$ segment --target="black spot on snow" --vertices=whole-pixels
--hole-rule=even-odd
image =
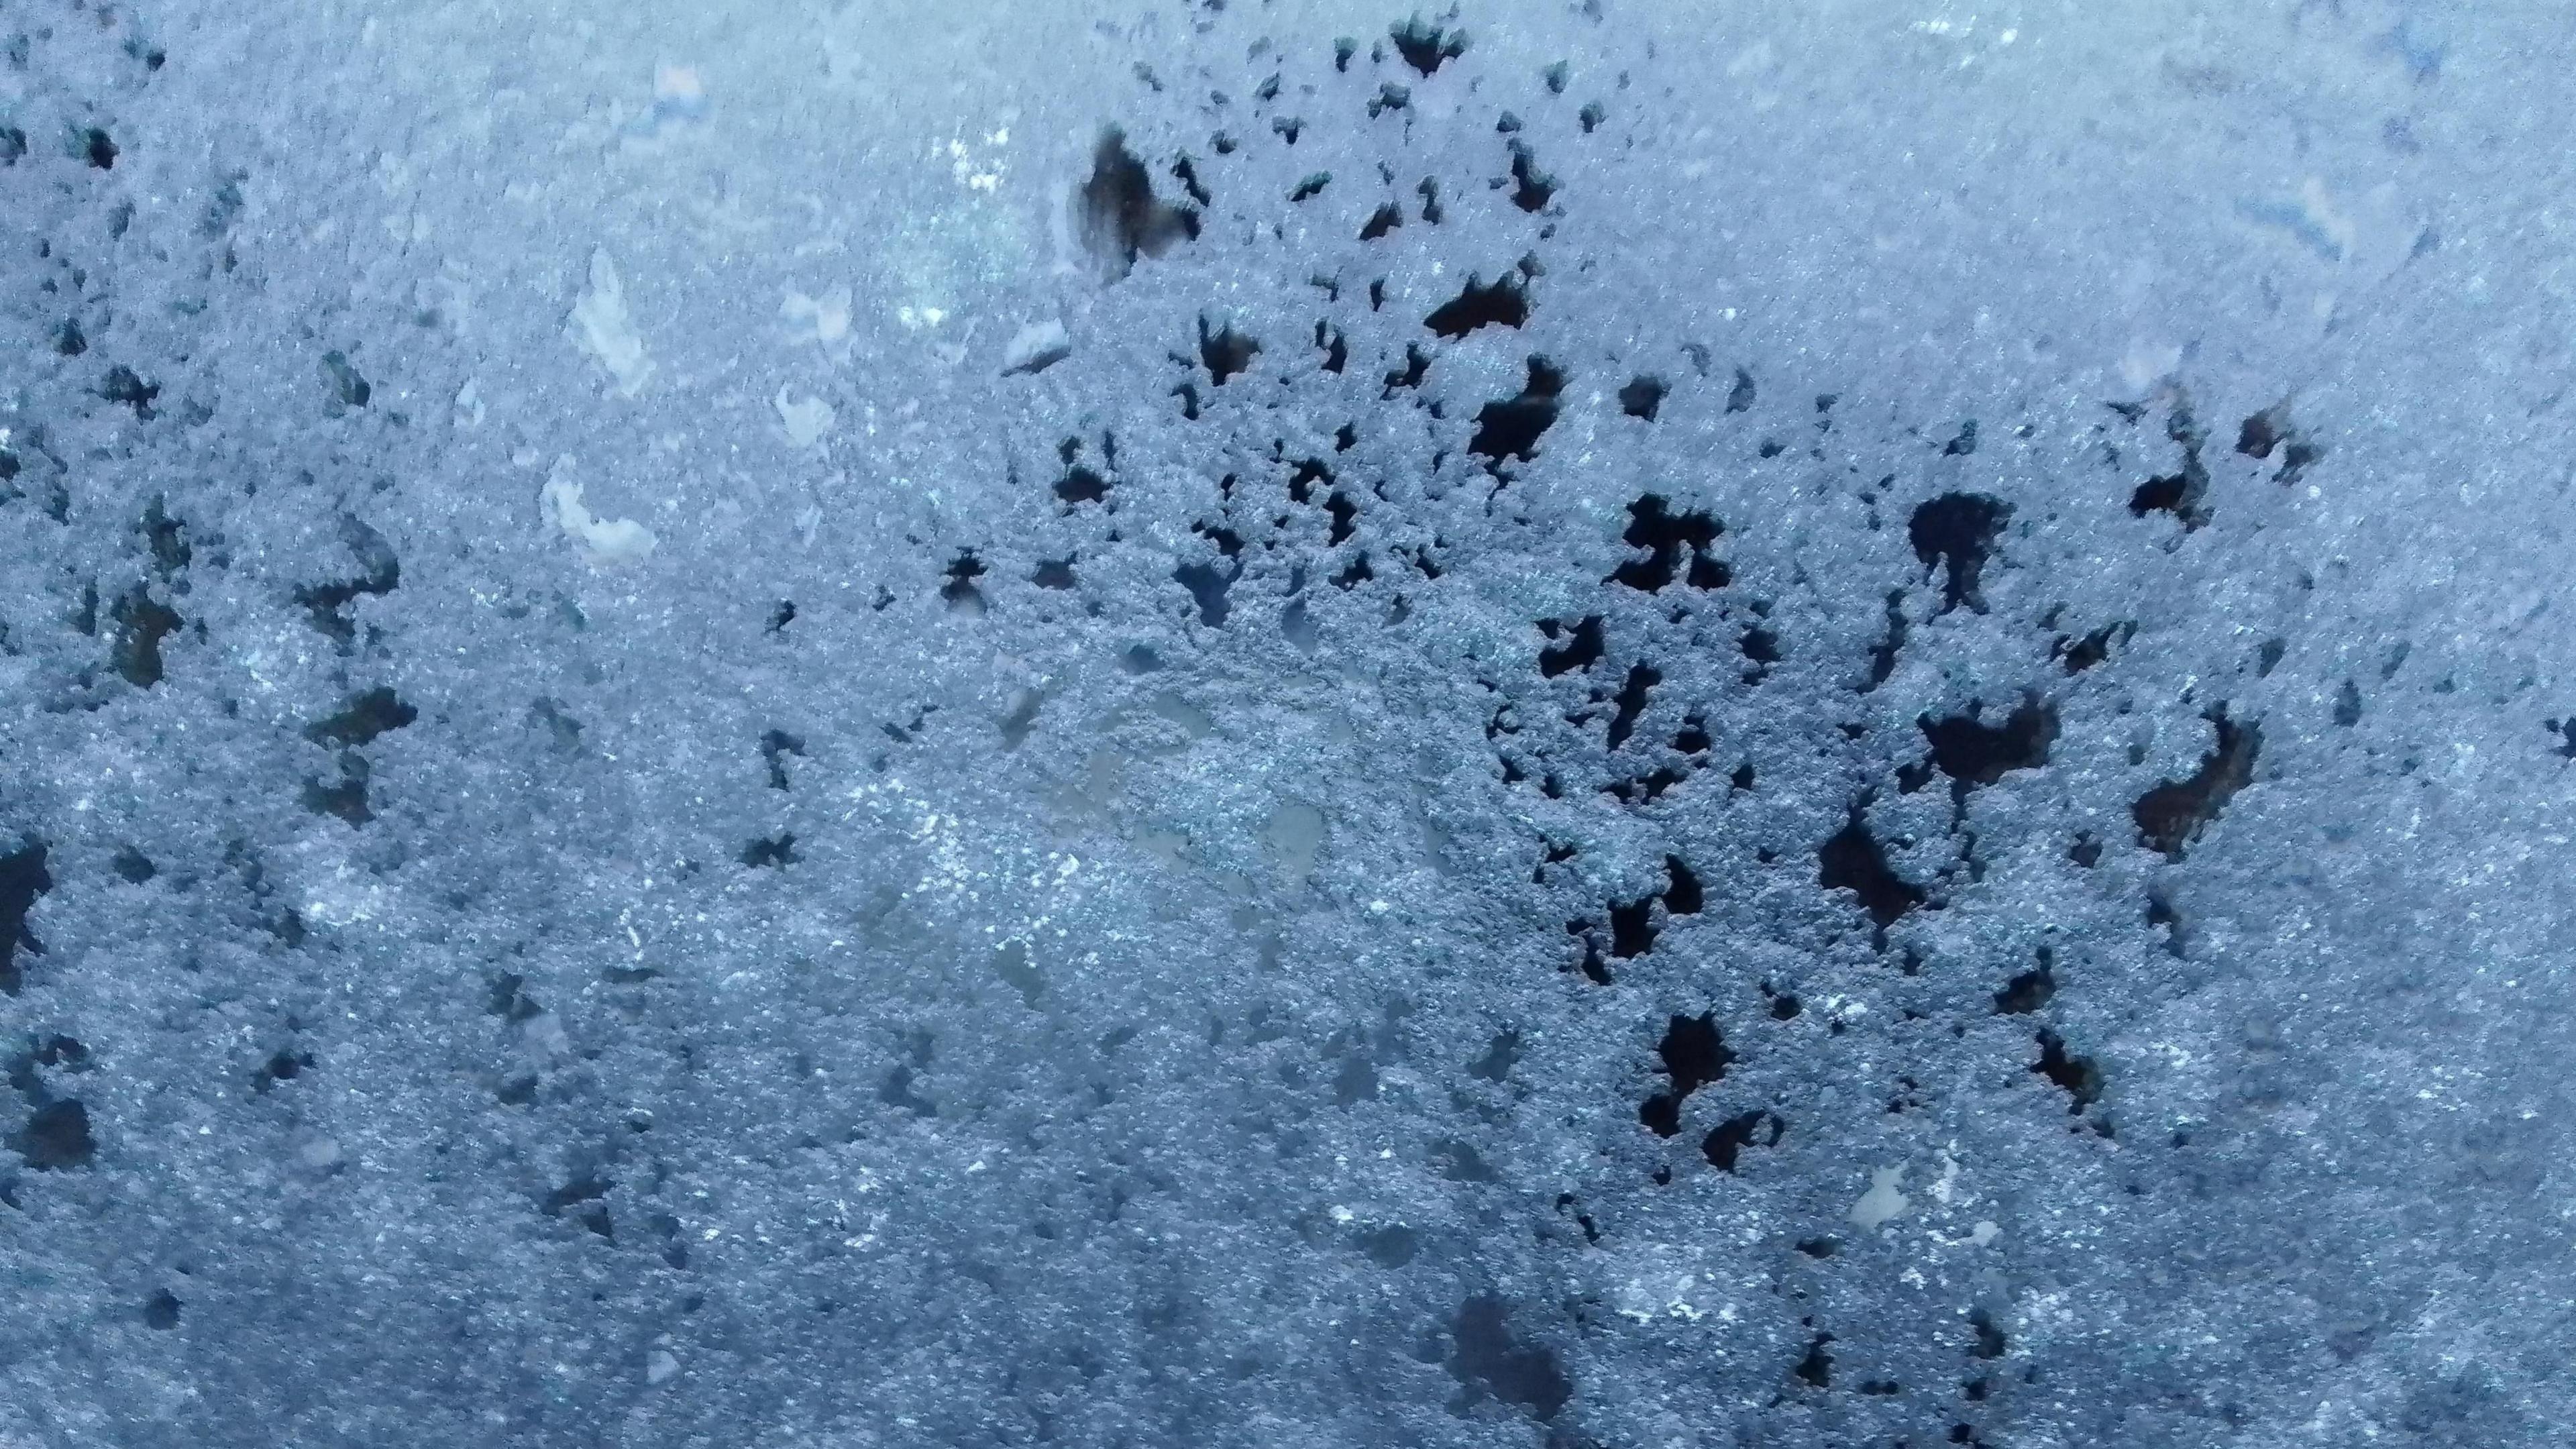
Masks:
[[[42,955],[44,948],[27,923],[36,901],[52,889],[55,881],[47,869],[47,847],[36,842],[0,858],[0,991],[12,996],[17,995],[22,981],[21,956]]]
[[[2139,797],[2132,810],[2143,843],[2175,860],[2181,859],[2186,848],[2250,780],[2261,739],[2256,724],[2231,721],[2223,703],[2205,716],[2217,732],[2216,745],[2189,779],[2163,782]]]
[[[1425,316],[1425,325],[1437,335],[1452,339],[1467,336],[1479,328],[1490,325],[1517,328],[1525,323],[1530,311],[1526,291],[1518,273],[1507,271],[1491,284],[1484,284],[1472,272],[1458,295]]]
[[[1658,592],[1681,574],[1683,550],[1689,550],[1688,583],[1699,590],[1723,587],[1729,582],[1728,568],[1709,551],[1724,527],[1707,512],[1671,513],[1664,498],[1650,493],[1630,504],[1631,521],[1621,538],[1631,547],[1650,550],[1647,557],[1629,560],[1618,567],[1608,580],[1645,592]]]
[[[1729,1118],[1709,1133],[1702,1143],[1703,1156],[1714,1166],[1729,1173],[1735,1171],[1740,1151],[1759,1142],[1765,1146],[1776,1146],[1785,1133],[1785,1121],[1774,1114],[1758,1109]]]
[[[1423,76],[1430,77],[1446,62],[1463,54],[1468,42],[1463,32],[1443,27],[1416,16],[1393,27],[1388,34],[1404,61]]]
[[[1557,183],[1553,175],[1538,170],[1530,148],[1517,141],[1509,143],[1512,157],[1511,176],[1513,186],[1512,201],[1521,210],[1534,213],[1544,209],[1556,193]]]
[[[146,1299],[142,1312],[142,1320],[147,1328],[157,1331],[169,1331],[177,1328],[181,1314],[181,1301],[166,1288],[154,1292]]]
[[[1231,378],[1247,370],[1262,349],[1258,341],[1235,330],[1231,324],[1212,330],[1203,316],[1198,325],[1200,358],[1216,385],[1222,386]]]
[[[1664,899],[1668,913],[1676,916],[1698,914],[1704,907],[1704,893],[1700,882],[1683,861],[1676,856],[1668,855],[1666,859],[1668,886]]]
[[[1660,406],[1668,391],[1667,385],[1657,377],[1640,374],[1620,389],[1618,397],[1623,413],[1628,416],[1654,422],[1659,413]]]
[[[2054,1032],[2043,1029],[2037,1037],[2043,1053],[2040,1060],[2028,1069],[2035,1075],[2039,1075],[2071,1094],[2070,1114],[2078,1113],[2101,1097],[2103,1086],[2102,1075],[2094,1059],[2069,1054],[2064,1043]]]
[[[347,747],[364,746],[388,731],[405,727],[417,720],[417,710],[400,700],[391,688],[381,687],[352,696],[340,712],[307,726],[305,737],[317,743]]]
[[[1607,746],[1615,750],[1631,736],[1636,722],[1648,702],[1649,691],[1662,680],[1660,672],[1642,662],[1632,666],[1616,700],[1616,709],[1607,729]]]
[[[344,408],[361,408],[367,406],[372,394],[371,385],[348,361],[345,355],[338,351],[324,353],[321,362],[321,373],[325,385],[329,411],[336,416]]]
[[[100,383],[98,395],[108,401],[129,406],[140,420],[149,420],[155,416],[153,404],[161,392],[160,385],[144,380],[127,365],[117,364],[110,367]]]
[[[1824,1350],[1834,1339],[1833,1335],[1820,1333],[1812,1340],[1805,1354],[1793,1370],[1794,1375],[1809,1386],[1818,1389],[1830,1389],[1833,1358]]]
[[[28,1169],[44,1171],[65,1170],[90,1166],[96,1149],[86,1108],[78,1099],[62,1099],[36,1108],[22,1129],[11,1137],[9,1145],[22,1156]]]
[[[1748,411],[1756,400],[1756,383],[1747,370],[1739,367],[1734,371],[1733,381],[1724,410],[1730,414]]]
[[[137,688],[150,688],[160,681],[165,671],[161,643],[185,622],[180,615],[155,599],[139,585],[117,599],[110,613],[117,626],[113,650],[115,670]]]
[[[1164,205],[1155,197],[1146,167],[1127,149],[1122,133],[1112,128],[1104,133],[1095,150],[1093,171],[1079,193],[1080,239],[1110,281],[1125,277],[1139,257],[1160,257],[1179,241],[1197,237],[1199,225],[1195,211]]]
[[[2015,977],[2002,989],[1994,993],[1994,1011],[1999,1014],[2026,1014],[2034,1012],[2047,1004],[2056,989],[2051,965],[2044,952],[2042,958],[2033,969]]]
[[[1451,1408],[1462,1413],[1485,1395],[1522,1408],[1541,1421],[1553,1420],[1572,1396],[1573,1388],[1553,1350],[1521,1344],[1509,1327],[1509,1308],[1501,1299],[1481,1294],[1465,1300],[1452,1323],[1452,1348],[1445,1367],[1464,1390]]]
[[[1861,807],[1855,804],[1844,827],[1822,843],[1818,851],[1820,885],[1825,890],[1847,889],[1853,892],[1883,938],[1885,929],[1925,902],[1924,890],[1898,877],[1889,866],[1881,843],[1869,832]]]
[[[1555,639],[1564,634],[1564,642],[1554,647],[1542,649],[1537,659],[1542,676],[1553,677],[1575,670],[1586,670],[1602,657],[1604,646],[1601,616],[1584,617],[1568,631],[1555,621],[1543,622],[1539,627],[1548,638]]]
[[[2044,767],[2058,729],[2055,706],[2029,694],[1997,725],[1984,724],[1973,701],[1967,714],[1939,719],[1924,716],[1917,722],[1932,748],[1934,764],[1961,787],[1992,784],[2011,771]]]
[[[1985,608],[1979,590],[1980,577],[1995,542],[2012,512],[2010,506],[1990,496],[1949,492],[1917,506],[1909,521],[1909,537],[1914,551],[1928,571],[1937,566],[1946,570],[1945,609],[1968,605],[1980,613]]]
[[[1724,1042],[1711,1012],[1695,1017],[1673,1015],[1657,1050],[1670,1083],[1666,1090],[1648,1098],[1639,1108],[1640,1123],[1661,1137],[1678,1135],[1683,1102],[1697,1089],[1721,1080],[1735,1056]]]
[[[1171,576],[1188,590],[1199,610],[1201,622],[1209,627],[1222,627],[1230,611],[1228,590],[1240,567],[1236,565],[1234,571],[1223,571],[1212,563],[1201,562],[1179,565]]]
[[[1532,460],[1540,438],[1555,421],[1559,410],[1558,398],[1567,380],[1565,374],[1541,357],[1529,358],[1525,389],[1514,398],[1492,401],[1481,408],[1468,450],[1487,459],[1489,467],[1498,474],[1505,459]]]

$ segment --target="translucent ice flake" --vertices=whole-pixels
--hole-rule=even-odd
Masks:
[[[852,289],[846,283],[831,289],[819,297],[812,297],[792,288],[786,290],[779,314],[789,324],[791,340],[800,343],[811,342],[829,349],[843,348],[849,340],[851,325]]]
[[[1850,1209],[1850,1219],[1864,1230],[1874,1229],[1904,1214],[1912,1204],[1900,1188],[1906,1170],[1899,1166],[1872,1170],[1872,1186]]]
[[[818,397],[791,401],[788,389],[783,385],[772,400],[790,442],[801,448],[814,446],[829,432],[836,419],[835,409]]]
[[[593,251],[589,262],[588,287],[578,299],[567,320],[566,337],[596,360],[610,375],[620,396],[631,398],[639,394],[655,370],[630,317],[617,268],[604,247]]]
[[[584,502],[582,485],[570,479],[571,457],[558,458],[541,490],[540,503],[547,517],[580,547],[587,561],[595,567],[635,562],[650,556],[656,545],[656,537],[648,527],[631,519],[601,519],[593,515]]]

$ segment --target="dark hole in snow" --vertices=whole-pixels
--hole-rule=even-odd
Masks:
[[[1445,1367],[1463,1389],[1457,1409],[1471,1408],[1484,1395],[1520,1407],[1541,1421],[1553,1420],[1572,1396],[1573,1386],[1552,1349],[1521,1343],[1509,1325],[1509,1307],[1499,1298],[1481,1294],[1466,1299],[1455,1316],[1451,1328],[1452,1347]]]
[[[86,1107],[77,1099],[60,1099],[37,1108],[20,1131],[13,1135],[10,1143],[30,1169],[44,1171],[64,1170],[85,1167],[92,1163],[96,1148]]]
[[[1825,890],[1851,889],[1883,938],[1885,929],[1925,901],[1925,891],[1895,875],[1880,843],[1869,831],[1860,807],[1854,806],[1844,827],[1824,842],[1818,851],[1820,884]]]
[[[1418,15],[1392,27],[1389,35],[1399,54],[1408,65],[1425,77],[1435,74],[1444,63],[1462,55],[1467,46],[1467,39],[1462,32],[1425,21]]]
[[[1640,374],[1619,390],[1618,399],[1625,415],[1653,422],[1658,416],[1661,404],[1668,391],[1667,385],[1658,377]]]
[[[1458,294],[1425,317],[1425,325],[1437,335],[1451,339],[1463,337],[1486,325],[1520,328],[1528,319],[1529,307],[1525,286],[1516,272],[1507,272],[1488,285],[1472,273]]]
[[[1564,642],[1553,647],[1543,648],[1537,659],[1542,676],[1553,677],[1572,671],[1586,670],[1603,656],[1604,644],[1601,616],[1584,617],[1568,631],[1552,620],[1540,625],[1542,633],[1552,640],[1564,635]]]
[[[1558,418],[1559,397],[1567,380],[1566,375],[1542,357],[1531,357],[1527,364],[1527,379],[1523,392],[1512,398],[1488,402],[1480,411],[1469,451],[1484,457],[1497,473],[1505,459],[1534,459],[1539,439]]]
[[[1730,1118],[1709,1133],[1702,1143],[1703,1156],[1714,1166],[1729,1173],[1735,1171],[1741,1150],[1752,1145],[1776,1146],[1785,1132],[1785,1122],[1776,1115],[1756,1109]]]
[[[406,727],[417,719],[417,710],[399,699],[390,687],[378,687],[351,697],[340,712],[307,726],[305,736],[316,743],[348,747],[363,746],[389,731]]]
[[[1672,1015],[1657,1050],[1670,1083],[1667,1090],[1648,1098],[1638,1110],[1641,1123],[1661,1137],[1678,1135],[1683,1102],[1698,1088],[1720,1081],[1735,1057],[1724,1041],[1711,1012],[1695,1017]]]
[[[1212,330],[1203,316],[1198,325],[1200,358],[1216,385],[1222,386],[1231,378],[1247,370],[1261,351],[1261,346],[1257,340],[1238,332],[1229,324]]]
[[[2253,723],[2232,721],[2222,703],[2205,716],[2216,732],[2215,745],[2191,778],[2161,783],[2138,798],[2132,810],[2143,843],[2177,861],[2182,858],[2186,848],[2252,778],[2252,770],[2260,745],[2260,729]]]
[[[1985,605],[1979,592],[1980,579],[1995,542],[2012,511],[2010,506],[1990,496],[1950,492],[1927,501],[1916,508],[1909,521],[1909,538],[1914,551],[1928,571],[1936,566],[1946,570],[1945,609],[1967,605],[1982,613]]]
[[[1126,277],[1138,257],[1157,258],[1183,239],[1194,239],[1200,230],[1196,211],[1164,205],[1155,197],[1147,168],[1128,149],[1121,131],[1106,130],[1095,148],[1093,170],[1079,192],[1080,239],[1110,281]]]
[[[1662,496],[1648,494],[1629,504],[1631,520],[1621,539],[1631,547],[1649,550],[1648,557],[1632,559],[1620,565],[1607,580],[1649,593],[1660,591],[1681,574],[1685,550],[1689,557],[1687,583],[1702,590],[1723,587],[1731,580],[1727,566],[1710,552],[1715,541],[1723,532],[1723,526],[1706,512],[1673,513]]]

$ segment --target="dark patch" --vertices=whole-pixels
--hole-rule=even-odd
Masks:
[[[2337,727],[2351,728],[2358,724],[2364,712],[2363,698],[2356,683],[2347,678],[2340,686],[2332,711],[2332,721]]]
[[[1835,1341],[1833,1335],[1820,1333],[1814,1337],[1801,1360],[1793,1370],[1793,1375],[1813,1389],[1830,1389],[1833,1358],[1826,1351],[1827,1346]]]
[[[1485,326],[1522,327],[1529,316],[1529,304],[1524,284],[1516,272],[1505,272],[1492,284],[1484,284],[1472,273],[1458,295],[1425,316],[1425,326],[1441,337],[1453,339],[1464,337]]]
[[[1649,665],[1641,662],[1632,666],[1615,701],[1616,708],[1607,730],[1606,746],[1615,750],[1630,738],[1637,720],[1647,705],[1651,689],[1662,681],[1662,675]]]
[[[1393,27],[1388,34],[1402,60],[1424,77],[1432,76],[1445,63],[1462,55],[1468,44],[1467,38],[1463,32],[1426,21],[1417,15]]]
[[[1897,876],[1889,865],[1882,846],[1867,827],[1862,808],[1855,805],[1844,827],[1822,843],[1818,852],[1820,885],[1824,890],[1849,889],[1876,927],[1883,944],[1885,929],[1925,902],[1925,891]]]
[[[1649,493],[1630,504],[1631,521],[1621,537],[1630,547],[1649,550],[1648,556],[1623,562],[1605,582],[1616,582],[1644,592],[1658,592],[1683,573],[1683,552],[1689,555],[1687,582],[1702,591],[1726,586],[1731,580],[1727,565],[1710,551],[1724,527],[1707,512],[1671,513],[1664,497]]]
[[[2045,1006],[2055,993],[2056,987],[2050,962],[2043,956],[2041,962],[2031,970],[2015,977],[2002,989],[1995,992],[1993,1010],[1998,1014],[2030,1014]]]
[[[1403,225],[1403,218],[1400,208],[1390,201],[1377,207],[1359,233],[1359,238],[1364,241],[1372,241],[1382,238]]]
[[[139,420],[149,421],[156,415],[153,404],[162,390],[159,384],[146,381],[126,365],[118,364],[110,367],[99,385],[98,394],[103,400],[129,406]]]
[[[1036,587],[1053,590],[1068,590],[1076,587],[1077,579],[1073,568],[1074,558],[1068,557],[1061,560],[1041,560],[1034,566],[1031,581]]]
[[[2182,781],[2165,781],[2139,797],[2132,810],[2143,843],[2174,860],[2181,860],[2186,848],[2252,778],[2252,770],[2261,742],[2257,725],[2231,721],[2223,703],[2204,716],[2216,730],[2216,745],[2192,776]]]
[[[801,759],[805,757],[805,744],[802,738],[777,729],[770,729],[762,736],[759,747],[766,768],[768,788],[786,791],[792,785],[785,760],[791,756]]]
[[[1261,345],[1256,339],[1238,332],[1229,324],[1212,330],[1204,315],[1198,323],[1200,359],[1216,385],[1223,386],[1230,379],[1248,370],[1261,351]]]
[[[1390,1270],[1400,1269],[1414,1259],[1419,1249],[1419,1239],[1413,1231],[1400,1224],[1365,1231],[1359,1236],[1358,1243],[1364,1255],[1377,1266]]]
[[[94,1159],[96,1146],[87,1109],[78,1099],[61,1099],[36,1108],[22,1129],[12,1135],[8,1145],[20,1154],[29,1169],[43,1171],[57,1171],[88,1167]]]
[[[1533,356],[1527,362],[1527,381],[1520,395],[1487,403],[1478,414],[1476,430],[1469,444],[1469,451],[1487,459],[1489,468],[1498,475],[1505,459],[1533,460],[1539,440],[1558,417],[1560,396],[1568,377],[1544,358]]]
[[[1673,1015],[1657,1050],[1670,1084],[1666,1090],[1649,1097],[1639,1108],[1640,1123],[1658,1135],[1668,1138],[1679,1134],[1683,1104],[1694,1091],[1723,1079],[1727,1068],[1736,1058],[1725,1044],[1712,1012],[1695,1017]]]
[[[1958,432],[1943,446],[1943,456],[1972,456],[1977,450],[1979,435],[1978,423],[1973,419],[1964,420]]]
[[[1198,608],[1201,623],[1212,628],[1222,627],[1230,611],[1228,591],[1240,568],[1239,564],[1232,570],[1221,570],[1212,563],[1200,562],[1180,565],[1173,570],[1172,578],[1188,591]]]
[[[1667,887],[1664,896],[1667,912],[1672,915],[1692,915],[1700,913],[1704,906],[1704,891],[1696,876],[1678,856],[1667,855],[1666,859]]]
[[[387,732],[409,726],[418,718],[415,708],[401,701],[390,687],[379,687],[351,697],[340,712],[307,726],[305,736],[316,743],[346,747],[364,746]]]
[[[1730,414],[1748,411],[1756,401],[1757,391],[1755,382],[1751,374],[1740,366],[1735,370],[1724,410]]]
[[[320,369],[326,390],[327,409],[334,417],[347,408],[362,408],[367,406],[372,395],[371,385],[348,361],[343,352],[331,351],[321,357]]]
[[[163,641],[184,624],[182,617],[138,586],[118,598],[110,610],[117,629],[113,647],[113,665],[122,677],[138,688],[151,688],[164,677]]]
[[[1710,1164],[1724,1171],[1735,1172],[1741,1150],[1752,1145],[1777,1146],[1785,1132],[1785,1121],[1775,1114],[1756,1110],[1727,1119],[1707,1135],[1702,1144],[1703,1155]]]
[[[1462,1414],[1484,1396],[1515,1405],[1542,1421],[1553,1420],[1573,1395],[1573,1386],[1552,1349],[1520,1343],[1508,1324],[1509,1308],[1501,1299],[1484,1294],[1468,1298],[1456,1313],[1451,1330],[1452,1346],[1445,1365],[1463,1391],[1451,1409]]]
[[[300,587],[294,593],[295,601],[309,611],[314,627],[344,645],[354,642],[355,626],[344,611],[359,595],[387,595],[400,584],[399,561],[388,543],[377,531],[352,515],[342,515],[340,540],[357,564],[354,575],[333,581]]]
[[[2042,1052],[2040,1060],[2029,1068],[2032,1074],[2042,1076],[2071,1095],[2070,1115],[2079,1113],[2101,1097],[2103,1077],[2095,1061],[2089,1057],[2070,1054],[2062,1040],[2052,1031],[2044,1029],[2037,1036]]]
[[[739,862],[746,867],[778,869],[802,859],[794,849],[795,837],[791,832],[782,832],[776,836],[754,840],[746,844],[738,856]]]
[[[981,614],[985,607],[985,599],[974,581],[984,575],[986,569],[973,550],[963,550],[949,565],[945,571],[946,581],[939,590],[941,598],[953,609]]]
[[[147,1328],[156,1331],[170,1331],[176,1329],[180,1321],[182,1305],[180,1300],[166,1288],[154,1292],[145,1300],[140,1317]]]
[[[1106,130],[1095,148],[1093,171],[1078,196],[1080,238],[1111,282],[1126,277],[1139,257],[1158,258],[1182,240],[1195,239],[1200,228],[1196,211],[1164,205],[1155,197],[1147,168],[1127,148],[1121,131]]]
[[[1995,498],[1979,494],[1947,493],[1917,506],[1908,525],[1912,548],[1928,572],[1937,565],[1947,571],[1944,589],[1945,609],[1966,605],[1981,613],[1985,607],[1978,585],[1995,543],[2012,512],[2011,506]]]
[[[1973,701],[1968,713],[1936,720],[1926,715],[1917,722],[1930,745],[1934,764],[1962,788],[1993,784],[2011,771],[2040,768],[2048,763],[2050,747],[2059,729],[2055,705],[2028,694],[1997,726],[1983,723]]]
[[[2124,645],[2135,633],[2135,624],[2126,621],[2105,626],[2081,637],[2060,636],[2053,642],[2052,651],[2068,674],[2080,673],[2106,661],[2115,642]]]
[[[1571,671],[1587,670],[1603,656],[1604,642],[1601,616],[1587,616],[1573,625],[1570,631],[1556,621],[1544,621],[1538,627],[1549,640],[1563,639],[1562,643],[1541,650],[1538,657],[1539,670],[1544,677],[1555,677]]]
[[[1658,377],[1640,374],[1619,390],[1618,399],[1625,415],[1651,422],[1658,417],[1662,401],[1668,394],[1668,386]]]
[[[59,356],[72,357],[82,355],[87,349],[87,340],[76,319],[67,318],[53,329],[51,340],[53,349]]]
[[[121,150],[106,130],[95,127],[82,129],[79,136],[79,154],[91,168],[104,170],[113,169]]]
[[[1330,172],[1314,172],[1302,178],[1289,194],[1288,199],[1291,203],[1301,203],[1321,193],[1329,184],[1332,178]]]
[[[1552,174],[1539,170],[1531,150],[1524,144],[1516,140],[1508,144],[1512,159],[1510,177],[1513,188],[1511,199],[1518,208],[1526,212],[1535,213],[1544,210],[1558,190],[1557,183]]]
[[[47,847],[39,841],[0,858],[0,991],[14,997],[21,987],[21,956],[44,955],[44,948],[27,923],[37,899],[50,892],[55,883],[47,868]]]

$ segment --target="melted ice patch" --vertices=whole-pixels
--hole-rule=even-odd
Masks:
[[[540,493],[540,504],[547,517],[582,549],[585,559],[595,567],[639,561],[651,555],[658,541],[650,528],[631,519],[600,519],[585,504],[582,485],[568,476],[573,460],[566,456],[557,458]]]
[[[589,262],[588,287],[576,302],[566,322],[566,336],[610,373],[620,397],[637,396],[656,370],[630,317],[616,265],[604,248],[594,249]]]

